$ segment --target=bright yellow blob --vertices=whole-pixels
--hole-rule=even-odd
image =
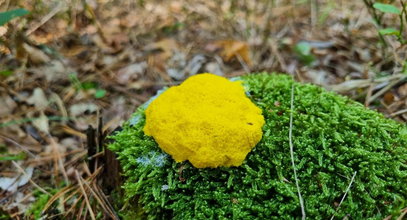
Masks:
[[[151,103],[146,110],[146,123],[144,129],[145,134],[153,137],[161,149],[172,156],[178,162],[189,160],[197,168],[216,167],[223,166],[228,167],[241,165],[246,156],[257,143],[261,140],[264,121],[261,110],[246,97],[244,89],[240,81],[232,82],[225,78],[211,74],[206,73],[190,77],[180,85],[169,88]]]

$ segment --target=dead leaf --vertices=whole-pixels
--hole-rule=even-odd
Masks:
[[[130,40],[128,34],[122,33],[115,33],[111,35],[106,36],[110,46],[118,50],[123,48],[123,46],[127,44]]]
[[[305,71],[305,75],[314,83],[318,85],[328,85],[329,83],[329,78],[330,76],[327,71],[321,70],[317,70],[312,69]]]
[[[250,66],[252,65],[252,62],[250,56],[250,48],[248,44],[248,43],[242,41],[232,40],[225,40],[221,41],[217,41],[216,44],[223,49],[221,54],[225,61],[229,62],[232,58],[236,58],[241,57],[246,64]]]
[[[13,197],[13,201],[14,200],[12,203],[6,204],[4,208],[7,210],[11,210],[17,208],[19,209],[17,210],[28,210],[29,207],[32,206],[32,202],[36,201],[35,200],[35,197],[29,194],[27,194],[27,195],[21,192],[16,192],[15,197]]]
[[[398,92],[401,97],[407,97],[407,83],[405,83],[405,84],[401,86],[398,88]]]
[[[216,74],[214,75],[224,76],[224,74],[219,63],[215,62],[210,62],[205,65],[205,71],[211,73]]]
[[[81,53],[85,51],[87,48],[86,46],[80,45],[75,45],[73,46],[61,49],[60,53],[67,57],[72,57],[76,56]]]
[[[6,116],[11,114],[13,111],[17,106],[17,105],[12,98],[11,98],[7,95],[2,95],[4,96],[0,96],[0,104],[1,108],[0,109],[0,117]]]
[[[77,104],[73,104],[75,105],[70,106],[69,110],[70,114],[72,117],[76,117],[81,115],[88,111],[89,112],[95,112],[99,109],[97,105],[92,103],[79,103]]]
[[[197,74],[201,69],[203,65],[206,61],[206,57],[202,54],[198,54],[193,56],[192,59],[187,62],[186,61],[186,54],[176,52],[171,58],[168,63],[171,67],[166,69],[167,74],[171,77],[176,80],[181,80],[185,78],[185,77],[189,75],[190,76]]]
[[[32,167],[27,167],[22,175],[15,177],[10,178],[8,177],[1,177],[0,180],[0,188],[7,191],[12,192],[16,192],[18,187],[27,184],[30,179],[31,179],[33,172],[34,168]]]
[[[274,7],[271,9],[271,15],[272,13],[274,17],[284,17],[288,15],[289,13],[290,15],[296,10],[293,10],[293,5],[289,5],[285,6],[284,4],[284,6]]]
[[[28,57],[32,63],[37,64],[41,64],[46,63],[50,61],[50,58],[42,51],[41,50],[31,46],[25,43],[24,42],[23,47],[27,53]]]
[[[121,19],[120,24],[122,26],[129,28],[136,26],[140,21],[140,14],[136,12],[132,12],[131,10],[125,17]]]
[[[7,28],[2,26],[0,26],[0,37],[1,37],[7,33]]]
[[[45,65],[44,65],[39,68],[32,68],[31,71],[32,71],[38,76],[43,76],[49,82],[53,82],[67,77],[67,73],[71,73],[75,71],[71,68],[66,68],[63,63],[59,60],[53,60]]]
[[[26,100],[26,102],[35,106],[36,108],[41,110],[42,109],[46,108],[48,105],[48,101],[45,95],[45,94],[41,88],[36,88],[33,93],[31,97]]]
[[[205,64],[206,60],[205,56],[201,54],[197,54],[188,62],[187,66],[186,66],[184,71],[191,76],[197,74],[201,68],[204,62]]]
[[[178,1],[174,1],[170,3],[170,8],[171,12],[177,14],[181,14],[182,12],[183,7],[183,3],[182,3]]]
[[[167,38],[169,39],[164,39],[160,41],[150,44],[145,47],[145,50],[162,50],[162,58],[165,60],[172,56],[175,50],[176,52],[179,48],[177,42],[173,39]]]
[[[38,130],[47,134],[49,134],[49,121],[47,117],[44,113],[45,112],[41,111],[40,115],[41,116],[32,122],[32,123]]]
[[[132,64],[121,69],[117,71],[117,81],[121,84],[126,84],[130,82],[132,80],[136,79],[144,72],[147,67],[147,63],[145,62],[142,62],[138,63]]]
[[[165,66],[167,74],[174,79],[179,80],[184,79],[185,75],[184,67],[187,65],[187,56],[185,53],[181,52],[175,52],[167,62],[167,63]]]

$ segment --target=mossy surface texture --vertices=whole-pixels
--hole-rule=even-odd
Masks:
[[[241,78],[252,101],[262,110],[266,123],[263,127],[263,138],[248,155],[242,165],[238,167],[209,168],[201,169],[195,168],[188,162],[177,163],[160,149],[151,137],[146,136],[143,132],[145,120],[143,106],[138,110],[130,121],[124,125],[122,131],[116,133],[111,137],[116,141],[109,147],[118,154],[126,180],[124,186],[126,198],[131,200],[140,195],[138,201],[143,205],[146,217],[153,219],[288,219],[301,218],[301,208],[296,189],[293,168],[291,162],[289,142],[289,128],[291,92],[294,83],[294,100],[292,138],[299,185],[304,200],[307,219],[328,219],[334,214],[339,220],[347,216],[353,219],[382,219],[389,215],[398,216],[401,209],[407,206],[407,130],[406,126],[385,118],[381,114],[367,109],[361,104],[313,85],[296,83],[289,76],[273,74],[253,74]],[[356,177],[345,199],[336,212],[337,207],[356,170]]]

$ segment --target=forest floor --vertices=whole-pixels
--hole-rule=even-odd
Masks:
[[[227,77],[265,71],[287,73],[299,81],[313,83],[345,95],[402,123],[407,122],[407,45],[402,46],[393,36],[379,37],[378,28],[372,17],[372,10],[361,1],[335,1],[331,0],[309,1],[203,1],[171,0],[167,1],[71,0],[60,1],[32,0],[0,0],[0,12],[21,7],[27,9],[31,14],[13,20],[5,26],[0,26],[0,208],[0,219],[32,217],[37,218],[44,209],[48,218],[72,215],[82,218],[114,217],[116,212],[109,196],[98,184],[100,169],[90,169],[87,162],[87,130],[89,125],[95,128],[100,127],[101,133],[109,133],[126,121],[138,106],[148,100],[159,88],[178,84],[189,76],[203,72],[208,72]],[[398,16],[387,15],[383,17],[383,26],[394,26]],[[99,123],[99,118],[103,119],[103,127]]]

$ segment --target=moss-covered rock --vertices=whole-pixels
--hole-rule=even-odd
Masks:
[[[255,74],[241,77],[252,100],[262,110],[266,123],[263,127],[263,138],[249,154],[241,167],[196,169],[188,162],[176,163],[158,147],[154,140],[143,133],[144,120],[144,107],[139,108],[131,120],[123,126],[123,130],[111,136],[115,141],[109,148],[117,153],[122,166],[126,180],[124,186],[126,197],[129,201],[139,195],[139,201],[143,206],[147,217],[153,219],[284,219],[298,218],[302,215],[296,188],[290,154],[289,141],[289,126],[291,91],[293,83],[295,90],[292,133],[294,148],[294,155],[299,183],[304,200],[307,217],[311,219],[325,219],[334,215],[340,218],[348,216],[354,219],[381,219],[392,214],[397,216],[401,209],[407,206],[407,126],[385,118],[379,113],[367,109],[361,104],[313,85],[295,83],[287,75],[267,74]],[[356,170],[357,174],[347,196],[335,214],[337,207]]]

